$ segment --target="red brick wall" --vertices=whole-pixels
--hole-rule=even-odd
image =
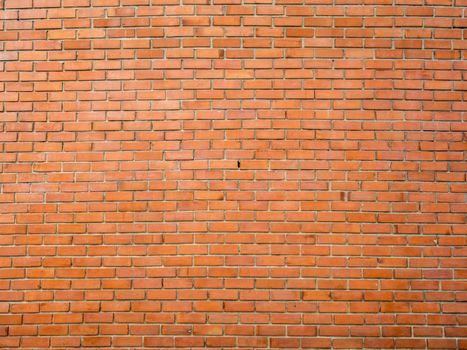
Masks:
[[[466,348],[465,302],[466,184],[465,62],[465,0],[374,0],[365,5],[363,1],[297,0],[185,0],[182,5],[178,0],[3,0],[0,39],[0,346],[8,348],[289,348],[438,348],[443,349]]]

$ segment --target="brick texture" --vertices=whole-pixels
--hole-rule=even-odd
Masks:
[[[467,163],[466,82],[466,0],[106,0],[0,0],[0,337],[0,348],[77,348],[138,349],[143,348],[356,349],[467,349],[466,266]]]

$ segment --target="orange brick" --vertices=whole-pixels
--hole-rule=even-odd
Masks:
[[[238,4],[203,0],[178,2],[171,0],[4,0],[0,36],[0,295],[0,347],[11,348],[287,348],[465,348],[463,318],[466,215],[465,79],[464,8],[462,3],[437,0],[377,4],[311,3],[300,1]]]

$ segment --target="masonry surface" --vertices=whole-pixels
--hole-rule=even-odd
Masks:
[[[138,349],[142,348],[347,349],[466,349],[466,215],[467,125],[465,121],[466,33],[466,0],[242,0],[61,0],[0,0],[0,348],[77,348]]]

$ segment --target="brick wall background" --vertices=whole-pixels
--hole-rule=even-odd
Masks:
[[[465,63],[465,0],[348,0],[142,0],[4,0],[1,13],[0,50],[0,346],[4,348],[289,348],[414,348],[467,349],[465,306],[466,182]]]

